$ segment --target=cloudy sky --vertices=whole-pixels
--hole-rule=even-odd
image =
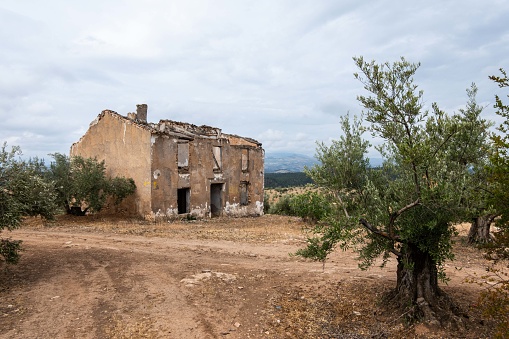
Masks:
[[[313,155],[316,141],[329,141],[339,136],[339,117],[348,113],[352,115],[362,112],[355,96],[366,92],[352,74],[356,71],[352,57],[359,56],[380,62],[394,61],[403,56],[411,62],[422,62],[414,80],[424,92],[425,103],[437,102],[443,110],[454,112],[466,103],[466,89],[474,81],[479,88],[478,101],[486,106],[486,117],[495,119],[492,106],[498,87],[487,78],[501,67],[509,70],[509,0],[352,1],[300,0],[215,1],[185,0],[106,1],[102,0],[75,1],[59,0],[0,0],[0,142],[21,146],[25,156],[38,156],[49,160],[48,153],[68,153],[69,147],[84,134],[92,120],[104,109],[110,109],[124,115],[135,110],[137,103],[148,103],[148,120],[152,122],[167,119],[220,127],[226,133],[251,137],[261,141],[268,154],[282,151]]]

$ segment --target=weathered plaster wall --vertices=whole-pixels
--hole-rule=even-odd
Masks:
[[[224,176],[229,179],[229,185],[226,186],[224,211],[226,215],[235,216],[263,215],[264,179],[264,152],[261,147],[248,139],[244,139],[236,136],[225,136],[225,139],[223,148]],[[247,184],[247,204],[243,205],[241,200],[242,190]],[[246,167],[243,166],[243,152],[248,158]]]
[[[237,216],[258,215],[263,214],[263,149],[257,144],[234,137],[234,146],[228,136],[223,136],[218,138],[214,135],[208,136],[185,136],[180,129],[178,135],[157,134],[153,136],[152,189],[152,207],[155,216],[175,216],[178,212],[178,205],[177,190],[181,188],[190,188],[189,213],[198,217],[207,217],[211,215],[211,185],[216,184],[222,185],[221,198],[221,209],[223,215]],[[178,144],[187,142],[189,151],[187,166],[178,168]],[[213,152],[214,147],[221,147],[221,169],[216,169]],[[241,183],[248,183],[247,188],[248,201],[245,205],[241,205]],[[242,158],[242,153],[249,154],[249,161],[243,171]]]
[[[123,176],[133,178],[137,188],[134,196],[124,201],[120,208],[130,213],[146,216],[151,214],[151,133],[148,127],[137,124],[111,111],[103,111],[91,124],[87,132],[79,141],[72,145],[70,154],[96,158],[100,161],[105,160],[108,176]]]
[[[210,216],[211,210],[211,184],[220,184],[224,186],[221,193],[221,204],[220,208],[225,205],[224,191],[224,187],[228,186],[229,182],[221,170],[214,171],[214,165],[213,146],[222,146],[222,140],[215,138],[194,138],[192,145],[193,145],[190,157],[191,186],[192,208],[195,213],[199,213],[205,216]]]
[[[189,213],[198,217],[208,217],[214,214],[233,216],[263,215],[263,184],[264,152],[259,143],[252,139],[223,134],[219,128],[195,125],[167,120],[161,121],[157,124],[147,123],[132,112],[130,119],[111,111],[103,111],[91,125],[87,132],[71,149],[71,155],[79,155],[105,160],[108,175],[132,177],[138,186],[135,196],[125,201],[122,207],[133,213],[147,217],[171,217],[183,213]],[[182,206],[188,207],[182,213]]]
[[[190,188],[190,198],[188,208],[188,212],[198,217],[208,217],[210,212],[210,182],[217,182],[224,183],[223,179],[214,180],[212,146],[218,143],[217,140],[197,137],[172,136],[158,134],[153,137],[152,188],[153,186],[152,205],[155,216],[176,216],[178,212],[178,204],[177,189]],[[178,166],[178,143],[188,143],[188,157],[187,166]]]
[[[178,214],[177,205],[177,192],[179,180],[178,167],[177,163],[178,139],[160,134],[152,136],[152,163],[151,167],[152,199],[152,211],[156,217],[170,217]]]

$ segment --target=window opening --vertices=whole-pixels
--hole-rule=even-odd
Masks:
[[[221,147],[219,146],[213,146],[213,159],[214,163],[213,170],[216,171],[221,171],[222,169],[222,154]]]
[[[178,168],[185,168],[189,166],[189,143],[185,142],[186,143],[178,143],[178,158],[177,160],[178,164]]]
[[[243,172],[247,172],[249,168],[249,150],[247,149],[242,149],[242,170]]]

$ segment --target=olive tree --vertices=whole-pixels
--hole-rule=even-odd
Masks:
[[[479,116],[467,108],[454,115],[446,115],[435,103],[428,109],[424,108],[423,94],[414,83],[413,77],[420,64],[411,64],[403,58],[397,62],[379,64],[359,58],[353,58],[359,70],[355,75],[369,94],[357,97],[364,109],[366,130],[374,137],[383,140],[378,149],[384,159],[383,167],[370,169],[366,155],[369,145],[362,139],[363,123],[358,119],[352,123],[343,118],[342,127],[345,136],[331,146],[319,145],[317,158],[322,162],[307,172],[314,181],[333,192],[338,209],[328,220],[315,228],[316,235],[309,239],[310,246],[300,254],[320,260],[338,245],[342,247],[353,246],[358,250],[362,268],[370,267],[379,256],[383,267],[392,255],[397,261],[397,284],[389,298],[397,307],[410,308],[406,313],[414,319],[421,318],[437,323],[446,319],[443,315],[454,315],[456,308],[438,286],[439,279],[445,279],[444,262],[453,258],[451,238],[454,232],[453,224],[467,217],[471,203],[469,199],[476,196],[469,191],[476,185],[473,170],[482,154],[473,151],[476,146],[468,144],[484,140],[488,124],[478,124]],[[475,95],[475,85],[468,94],[472,100]]]
[[[8,150],[5,142],[0,150],[0,231],[5,229],[12,230],[18,228],[21,223],[23,217],[40,215],[45,218],[51,219],[56,211],[55,194],[53,183],[43,179],[44,169],[44,164],[37,159],[27,160],[20,159],[21,151],[19,147],[15,146]],[[21,241],[6,239],[0,239],[0,254],[7,263],[16,263],[19,258],[19,252],[21,248]]]
[[[479,191],[481,204],[485,213],[481,213],[473,218],[472,224],[469,233],[469,243],[485,244],[495,240],[490,231],[492,224],[498,216],[497,224],[504,230],[507,229],[509,218],[509,150],[509,138],[507,134],[509,130],[509,106],[503,102],[501,98],[497,95],[495,98],[495,105],[496,113],[505,120],[497,127],[499,134],[492,134],[490,140],[492,144],[487,155],[488,163],[485,164],[484,169],[478,172],[484,177],[484,186]],[[500,69],[501,76],[489,76],[500,88],[505,88],[509,87],[509,80],[504,69]],[[487,147],[483,147],[481,151],[487,150]]]
[[[498,224],[505,229],[509,223],[509,134],[509,105],[505,104],[499,96],[495,96],[496,101],[494,106],[498,115],[504,119],[502,123],[497,127],[500,133],[493,136],[494,151],[491,156],[489,168],[490,174],[489,178],[493,186],[492,202],[498,209],[501,216]],[[509,79],[505,70],[500,68],[501,76],[490,76],[490,79],[494,81],[501,88],[509,88]]]
[[[49,172],[49,176],[55,183],[58,204],[69,214],[80,215],[85,215],[89,210],[97,212],[101,210],[106,203],[108,198],[111,197],[115,204],[119,204],[122,200],[134,192],[136,187],[133,179],[121,177],[108,178],[106,175],[106,169],[104,161],[99,162],[95,159],[78,156],[69,157],[60,153],[56,153],[51,156],[55,159],[51,164]]]

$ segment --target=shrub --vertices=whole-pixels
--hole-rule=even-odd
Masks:
[[[81,215],[85,215],[89,209],[96,212],[100,211],[105,205],[108,197],[111,197],[117,206],[124,199],[135,192],[136,186],[133,179],[121,177],[108,178],[106,175],[106,169],[105,162],[90,158],[84,158],[80,156],[75,156],[69,157],[66,155],[56,153],[52,155],[55,161],[51,163],[48,177],[55,182],[58,204],[64,208],[68,214]]]
[[[19,227],[24,216],[35,216],[39,215],[47,219],[51,219],[56,211],[54,187],[53,183],[43,179],[44,166],[43,162],[36,159],[32,159],[27,161],[20,158],[21,150],[18,146],[13,146],[10,151],[6,149],[8,144],[4,143],[0,148],[0,232],[5,229],[9,230],[13,230]],[[16,263],[19,258],[19,251],[21,251],[21,241],[8,239],[0,238],[0,257],[7,263]]]
[[[269,213],[270,207],[270,198],[269,194],[265,193],[264,194],[264,207],[263,209],[265,214]]]
[[[287,215],[291,216],[296,214],[292,211],[291,203],[292,195],[282,195],[277,202],[270,206],[269,213],[272,214]]]
[[[326,195],[315,192],[309,192],[309,191],[302,194],[297,195],[292,198],[290,202],[292,212],[297,216],[302,217],[306,221],[314,224],[315,223],[326,218],[326,217],[330,215],[332,210],[330,201]]]
[[[267,213],[301,217],[305,221],[314,224],[319,221],[326,219],[332,213],[332,206],[329,197],[326,195],[316,192],[307,191],[307,192],[300,194],[289,194],[281,195],[278,201],[270,206]]]

